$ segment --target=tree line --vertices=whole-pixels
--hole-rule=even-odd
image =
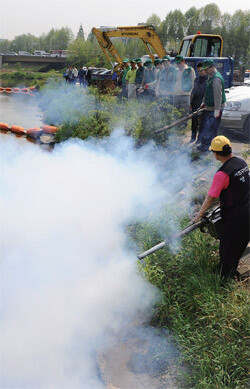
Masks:
[[[184,36],[193,34],[199,31],[206,33],[220,34],[224,40],[223,56],[232,56],[235,60],[235,67],[243,66],[249,68],[249,61],[250,11],[237,10],[232,16],[228,13],[222,13],[219,8],[214,2],[198,9],[194,6],[184,13],[180,10],[170,11],[163,20],[156,14],[152,14],[144,23],[154,25],[154,26],[159,35],[163,45],[167,51],[177,51],[181,41]],[[52,29],[46,34],[36,37],[30,33],[17,36],[11,41],[5,40],[0,41],[0,52],[25,50],[31,53],[35,50],[44,50],[49,52],[51,50],[71,50],[72,54],[69,58],[69,63],[77,66],[92,65],[100,67],[109,65],[92,32],[86,38],[81,24],[76,38],[70,28],[66,27],[59,29]],[[115,37],[114,44],[121,56],[125,56],[130,58],[139,57],[145,54],[145,49],[143,44],[140,40],[134,39],[123,40]]]

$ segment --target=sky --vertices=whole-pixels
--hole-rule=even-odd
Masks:
[[[90,32],[92,27],[109,26],[131,26],[146,21],[153,13],[157,14],[163,21],[168,12],[180,9],[183,13],[193,6],[200,8],[208,4],[214,3],[213,1],[201,0],[197,3],[184,0],[175,0],[172,4],[163,0],[158,0],[154,2],[143,0],[128,0],[121,2],[114,0],[103,1],[99,0],[93,0],[86,2],[79,0],[21,0],[1,0],[0,3],[1,14],[0,39],[8,39],[12,40],[16,36],[23,34],[31,33],[32,35],[39,36],[43,33],[48,33],[52,28],[59,29],[63,27],[68,27],[72,29],[74,36],[78,32],[81,22],[86,36]],[[222,13],[227,12],[233,14],[237,9],[246,10],[250,8],[248,0],[220,0],[220,2],[215,2],[219,7]]]

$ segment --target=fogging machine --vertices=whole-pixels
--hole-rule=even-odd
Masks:
[[[199,228],[203,232],[208,232],[212,237],[219,238],[219,233],[221,221],[221,212],[220,207],[217,207],[212,210],[205,213],[205,214],[198,222],[194,222],[190,224],[178,233],[168,238],[146,251],[138,255],[138,259],[142,260],[146,257],[170,244],[174,240],[182,237],[189,234],[193,231]]]

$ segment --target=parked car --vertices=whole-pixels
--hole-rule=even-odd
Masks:
[[[2,55],[5,55],[8,56],[6,55],[11,56],[17,56],[18,54],[14,52],[7,51],[7,52],[2,53]]]
[[[244,79],[244,84],[250,84],[250,70],[248,70],[245,72]]]
[[[245,85],[241,86],[233,87],[225,91],[226,95],[227,101],[226,101],[221,120],[220,127],[230,129],[237,130],[241,131],[248,139],[250,136],[250,85]]]

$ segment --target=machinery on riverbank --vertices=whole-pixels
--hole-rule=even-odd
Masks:
[[[167,53],[153,25],[140,25],[138,26],[110,27],[97,28],[93,27],[92,31],[96,38],[103,52],[112,66],[113,72],[121,74],[123,61],[114,44],[116,38],[126,39],[131,38],[136,38],[142,41],[148,54],[153,62],[155,59],[155,55],[160,58],[167,54]],[[204,34],[200,32],[196,34],[184,37],[180,45],[178,53],[171,52],[171,62],[174,62],[175,54],[183,55],[186,64],[194,68],[197,75],[197,64],[207,59],[212,57],[218,70],[223,76],[225,83],[225,87],[228,88],[233,85],[233,72],[234,60],[230,57],[222,57],[223,41],[222,37],[220,35],[212,34]]]

